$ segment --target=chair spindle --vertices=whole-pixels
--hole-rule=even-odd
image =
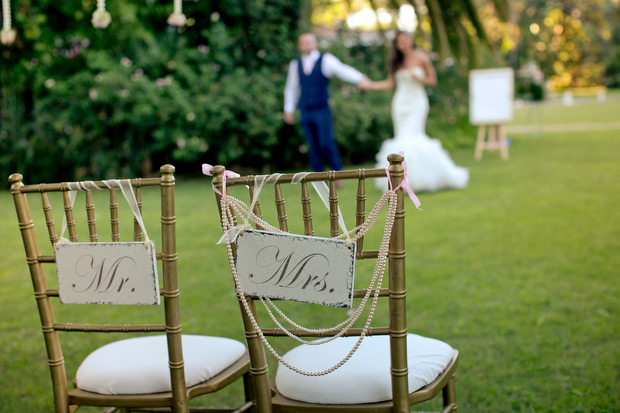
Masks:
[[[356,226],[362,225],[366,218],[365,213],[365,202],[366,200],[365,183],[364,171],[360,169],[358,172],[358,187],[356,197],[357,202],[356,205]],[[357,244],[357,259],[360,259],[362,254],[363,248],[363,236],[358,239]]]
[[[89,240],[92,242],[98,242],[98,237],[96,229],[95,204],[94,203],[92,193],[91,191],[86,191],[86,203],[87,221],[89,232]]]
[[[287,217],[285,207],[285,201],[282,193],[280,184],[277,183],[274,185],[275,189],[275,202],[277,213],[279,228],[283,231],[288,232],[288,228]]]
[[[307,182],[303,181],[301,184],[301,200],[302,206],[304,227],[304,231],[305,235],[311,236],[315,235],[314,234],[312,219],[311,204],[311,199],[309,194]]]
[[[339,226],[338,219],[339,221],[338,202],[338,198],[335,180],[332,175],[330,176],[329,185],[329,191],[330,229],[330,233],[331,237],[337,237],[339,234]],[[333,170],[330,174],[334,174]]]
[[[115,190],[110,190],[110,212],[111,232],[112,242],[119,242],[120,240],[119,222],[118,209],[118,204]]]
[[[74,219],[72,207],[68,191],[63,191],[63,199],[65,215],[68,229],[69,233],[69,239],[73,242],[77,242],[78,238],[76,230],[76,224]]]
[[[58,242],[58,237],[55,228],[55,222],[53,218],[52,212],[52,208],[48,197],[46,192],[41,192],[42,203],[42,207],[45,217],[47,228],[48,228],[49,238],[52,244],[52,245]]]
[[[135,191],[135,195],[139,211],[142,213],[142,209],[143,203],[141,193],[140,178],[136,179]],[[142,231],[138,222],[134,216],[134,228],[133,237],[134,241],[141,241],[142,237]]]

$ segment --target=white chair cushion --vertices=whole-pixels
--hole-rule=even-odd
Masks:
[[[127,339],[111,343],[94,351],[83,361],[76,374],[77,387],[84,390],[101,394],[142,394],[172,391],[168,359],[167,341],[165,335],[159,335]],[[226,338],[205,336],[182,335],[182,343],[186,382],[187,387],[206,381],[224,370],[242,357],[245,352],[245,346],[238,341]]]
[[[310,377],[295,372],[280,363],[276,375],[276,388],[285,397],[304,402],[326,404],[351,404],[379,402],[392,399],[391,386],[389,336],[372,336],[365,338],[355,354],[342,366],[333,372],[323,376]],[[433,381],[447,367],[455,351],[447,344],[441,341],[408,333],[407,340],[409,374],[408,379],[409,393],[415,391]],[[345,357],[354,345],[359,337],[343,337],[322,345],[314,346],[302,345],[286,353],[283,357],[286,362],[304,371],[320,371],[331,367]]]

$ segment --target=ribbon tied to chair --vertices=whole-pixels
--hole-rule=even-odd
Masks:
[[[408,180],[408,171],[407,164],[406,160],[403,160],[403,164],[404,174],[403,179],[397,187],[392,189],[392,182],[390,178],[389,167],[385,168],[388,179],[389,186],[392,190],[396,191],[402,187],[408,194],[417,209],[420,209],[421,203],[411,187]],[[404,152],[400,151],[399,154],[404,157]]]

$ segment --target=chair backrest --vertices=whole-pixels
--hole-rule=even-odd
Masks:
[[[175,198],[174,191],[175,186],[174,167],[169,164],[160,168],[161,178],[138,178],[130,180],[139,209],[161,221],[161,243],[156,242],[157,251],[156,256],[161,263],[160,281],[164,283],[159,289],[163,299],[163,308],[125,306],[121,312],[131,322],[119,324],[117,318],[119,311],[111,311],[112,324],[100,319],[106,311],[100,308],[91,312],[83,308],[69,310],[63,305],[59,307],[54,266],[55,254],[41,255],[48,241],[51,245],[50,252],[63,234],[59,230],[53,215],[61,211],[68,231],[70,241],[77,242],[79,233],[87,236],[89,242],[103,242],[99,234],[110,232],[110,241],[121,241],[122,218],[126,218],[128,229],[133,219],[133,232],[129,241],[140,241],[144,238],[141,227],[131,212],[123,214],[123,195],[118,196],[118,190],[109,188],[104,181],[24,185],[22,175],[14,174],[9,177],[16,210],[41,322],[53,384],[56,411],[68,411],[68,388],[62,343],[59,332],[147,333],[160,332],[167,334],[169,361],[174,405],[187,405],[187,400],[182,349],[177,270]],[[109,224],[102,226],[98,224],[94,201],[106,195],[92,190],[96,187],[110,194],[105,209],[109,209]],[[97,323],[83,322],[57,321],[56,315],[78,317],[85,313],[96,317]],[[83,189],[85,201],[85,210],[74,208],[70,190]],[[143,197],[143,189],[149,187],[159,188],[158,194],[151,193]],[[37,213],[34,207],[34,197],[40,198],[42,210]],[[134,324],[131,314],[135,311],[143,322]],[[159,233],[159,228],[153,226],[151,235]],[[44,264],[51,264],[51,271],[44,271]],[[62,207],[54,210],[51,205],[61,203]],[[155,203],[158,208],[149,207]],[[35,229],[35,221],[40,223]]]
[[[250,200],[254,198],[256,182],[269,182],[273,190],[263,190],[254,205],[253,210],[256,215],[284,231],[294,232],[297,227],[304,235],[330,237],[337,237],[340,233],[340,210],[345,220],[355,220],[351,227],[362,225],[374,204],[366,202],[369,194],[380,196],[374,187],[377,179],[385,179],[388,174],[385,169],[365,169],[308,173],[300,179],[300,174],[280,174],[261,177],[258,181],[255,176],[229,177],[223,166],[214,166],[211,170],[220,214],[223,213],[222,193],[231,194],[231,187],[248,186]],[[406,306],[404,224],[405,212],[403,191],[399,186],[404,179],[403,156],[394,154],[389,156],[389,178],[396,193],[396,208],[394,221],[389,241],[389,277],[388,286],[380,288],[378,294],[380,298],[387,299],[388,305],[381,307],[388,312],[383,319],[389,325],[373,326],[366,332],[370,335],[390,335],[392,387],[395,411],[408,411],[407,357],[406,342],[407,329]],[[255,383],[259,411],[270,411],[270,399],[272,392],[266,350],[260,335],[267,337],[285,336],[281,328],[273,328],[270,320],[260,308],[259,297],[248,295],[238,296],[240,303],[245,300],[251,304],[247,307],[241,305],[246,338],[251,360],[251,369]],[[321,202],[313,203],[308,185],[318,181],[327,181],[329,190],[328,202],[329,212],[325,211]],[[356,260],[376,260],[380,254],[378,249],[365,249],[371,241],[376,242],[377,236],[373,239],[361,237],[356,242]],[[338,189],[344,181],[356,181],[357,187],[355,199],[339,199]],[[356,289],[368,280],[358,269],[356,273],[356,288],[352,296],[358,300],[366,295],[367,289]],[[288,331],[300,337],[322,337],[326,335],[294,328]],[[360,335],[364,328],[357,327],[347,330],[346,336]],[[259,323],[260,333],[244,308],[249,308]],[[381,234],[383,229],[382,221],[378,220],[374,232]],[[292,205],[285,195],[298,198]],[[323,228],[329,233],[319,233],[318,228]],[[274,197],[273,202],[267,200],[268,195]],[[342,315],[343,309],[333,309]],[[238,197],[235,189],[232,196]],[[368,192],[367,186],[373,186]]]

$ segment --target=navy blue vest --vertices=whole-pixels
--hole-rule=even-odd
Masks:
[[[329,79],[322,72],[321,67],[323,55],[322,53],[309,75],[304,74],[301,58],[298,59],[298,69],[301,92],[299,103],[299,107],[301,111],[322,109],[328,106],[328,89]]]

